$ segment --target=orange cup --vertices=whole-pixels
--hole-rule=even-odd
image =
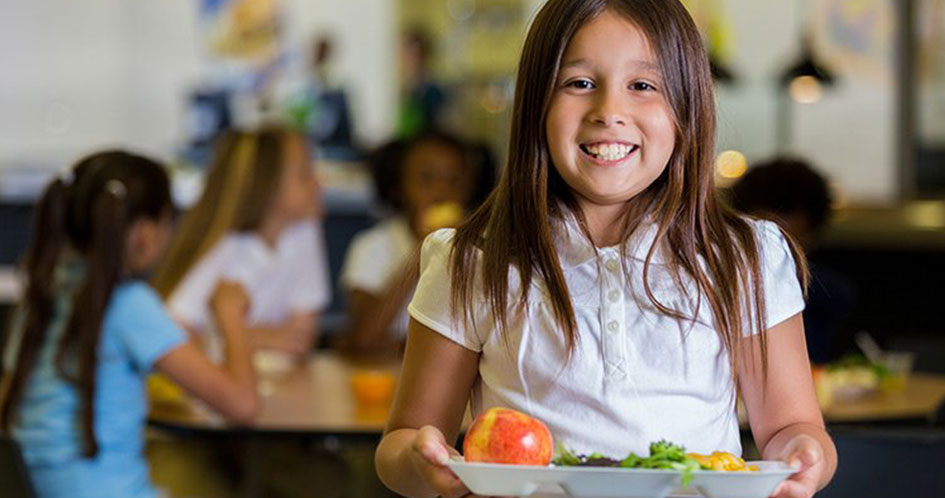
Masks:
[[[394,391],[396,380],[392,372],[384,370],[356,370],[351,378],[351,385],[355,398],[360,405],[383,405],[389,403],[392,397]]]

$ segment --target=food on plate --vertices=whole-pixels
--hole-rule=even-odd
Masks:
[[[759,471],[758,467],[754,465],[747,465],[743,459],[727,452],[716,451],[709,455],[705,455],[696,453],[687,453],[687,456],[696,460],[704,470],[728,471]]]
[[[463,447],[466,462],[477,462],[545,466],[551,462],[553,451],[553,441],[551,433],[544,423],[521,412],[504,408],[491,408],[476,418],[467,432]]]
[[[662,469],[682,471],[682,485],[687,486],[692,479],[692,470],[740,471],[758,471],[757,466],[747,466],[742,459],[729,453],[716,451],[710,455],[704,455],[693,453],[686,454],[685,447],[663,440],[649,444],[649,457],[644,457],[631,453],[622,460],[617,460],[598,453],[593,453],[589,455],[579,455],[575,454],[563,446],[559,444],[558,455],[553,462],[557,466],[598,466],[649,469]]]
[[[692,478],[692,471],[702,469],[698,461],[686,455],[685,447],[663,440],[649,444],[649,457],[641,457],[632,452],[625,458],[619,461],[597,453],[593,453],[589,455],[576,455],[562,445],[558,447],[558,457],[553,461],[558,466],[604,466],[628,468],[676,470],[682,472],[682,485],[687,486]]]

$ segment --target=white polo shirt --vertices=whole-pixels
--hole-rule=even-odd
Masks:
[[[406,219],[401,216],[394,216],[377,224],[354,238],[346,254],[340,278],[340,285],[348,291],[358,289],[374,294],[381,294],[387,289],[417,248],[417,240]],[[405,307],[391,325],[391,332],[399,338],[406,337],[409,316]]]
[[[303,221],[292,225],[284,230],[275,247],[271,247],[253,232],[232,232],[223,237],[184,277],[167,302],[171,314],[182,323],[199,330],[214,329],[210,307],[210,300],[218,282],[222,279],[234,280],[243,285],[250,297],[249,325],[281,324],[294,313],[317,312],[325,308],[330,300],[331,292],[322,228],[319,222]]]
[[[557,327],[543,282],[533,281],[528,292],[528,304],[521,314],[511,314],[506,338],[496,332],[488,303],[474,303],[477,330],[451,319],[449,257],[454,229],[438,230],[425,240],[421,255],[421,278],[409,309],[412,318],[464,347],[480,353],[479,378],[469,399],[473,417],[495,405],[526,412],[546,423],[557,440],[580,453],[600,452],[620,459],[631,451],[647,455],[649,442],[664,439],[685,445],[688,451],[707,453],[718,450],[741,454],[741,447],[729,358],[712,323],[712,313],[704,296],[696,322],[681,322],[660,312],[645,296],[642,280],[643,262],[657,230],[655,224],[643,225],[628,243],[628,259],[622,260],[618,246],[594,249],[570,214],[565,221],[555,221],[556,247],[575,312],[579,338],[569,363],[564,335]],[[788,246],[775,223],[752,221],[760,244],[768,328],[802,311],[805,304]],[[692,314],[696,306],[675,286],[661,258],[656,254],[650,269],[650,287],[655,296],[668,307]],[[521,288],[516,270],[509,272],[510,303],[515,303]],[[769,374],[779,374],[775,362]]]

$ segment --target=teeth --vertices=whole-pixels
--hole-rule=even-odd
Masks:
[[[588,153],[597,158],[607,161],[615,161],[626,157],[634,148],[633,146],[615,143],[606,143],[604,144],[592,144],[594,145],[584,146]]]

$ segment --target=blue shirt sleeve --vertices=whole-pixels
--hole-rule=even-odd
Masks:
[[[186,334],[170,317],[157,293],[145,282],[136,281],[119,285],[114,292],[104,322],[104,333],[113,337],[116,343],[127,355],[138,370],[144,373],[149,372],[156,361],[168,352],[185,342]]]

